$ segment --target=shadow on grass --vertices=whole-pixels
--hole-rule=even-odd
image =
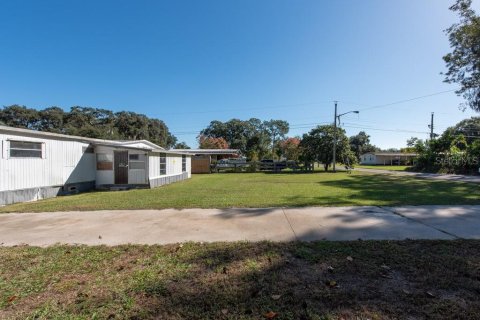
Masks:
[[[445,205],[468,204],[480,204],[480,195],[478,185],[471,183],[459,183],[455,181],[450,181],[419,179],[414,177],[370,174],[368,175],[353,175],[335,180],[320,181],[317,183],[325,187],[336,188],[331,190],[345,189],[347,196],[343,196],[337,192],[333,192],[328,194],[320,194],[315,197],[304,197],[298,196],[292,197],[288,196],[284,198],[286,202],[294,202],[299,204],[299,206],[314,206],[320,203],[323,205],[363,205],[371,203],[393,206],[398,205]]]
[[[142,305],[136,318],[153,317],[183,319],[265,318],[265,314],[271,311],[278,313],[278,319],[321,319],[329,316],[337,318],[406,318],[410,317],[475,318],[480,315],[480,286],[475,267],[480,253],[479,249],[471,243],[424,242],[365,242],[333,243],[327,242],[286,244],[214,244],[201,247],[172,248],[178,266],[189,266],[187,270],[166,278],[160,274],[144,282],[133,290],[136,301]],[[461,252],[470,254],[462,257]],[[350,255],[354,261],[347,260]]]
[[[81,247],[60,246],[41,249],[28,247],[1,248],[0,276],[4,279],[0,284],[0,317],[22,319],[34,315],[47,318],[158,319],[263,319],[270,310],[278,314],[276,319],[400,319],[411,318],[475,319],[480,317],[480,280],[478,276],[480,261],[480,241],[370,241],[336,242],[322,241],[309,243],[250,243],[246,242],[157,246]],[[18,301],[8,302],[14,295]]]

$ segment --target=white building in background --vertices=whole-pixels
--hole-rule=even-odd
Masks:
[[[367,153],[360,156],[360,164],[371,165],[398,165],[402,164],[409,165],[413,164],[417,155],[416,153],[411,153],[389,152],[375,152],[373,153]]]
[[[147,140],[131,141],[121,141],[96,139],[15,128],[0,125],[0,205],[36,200],[86,191],[93,189],[110,189],[151,188],[191,178],[191,154],[167,150]]]

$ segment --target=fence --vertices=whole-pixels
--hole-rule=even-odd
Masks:
[[[230,163],[216,164],[212,164],[211,169],[212,172],[275,172],[279,172],[286,169],[294,171],[312,171],[313,166],[309,165],[300,165],[295,161],[277,161],[265,162],[251,161],[253,162],[237,163]]]

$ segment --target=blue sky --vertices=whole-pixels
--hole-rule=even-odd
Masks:
[[[472,111],[460,112],[457,106],[463,101],[452,92],[369,110],[363,109],[457,88],[442,82],[445,68],[442,58],[449,50],[448,39],[442,31],[458,19],[448,8],[454,1],[438,0],[295,1],[291,0],[193,1],[32,1],[23,0],[0,2],[0,105],[20,104],[40,108],[56,105],[68,109],[74,105],[133,111],[164,120],[175,135],[192,146],[196,146],[196,134],[212,120],[225,120],[236,118],[285,119],[293,126],[290,135],[300,135],[319,123],[333,122],[333,101],[338,99],[340,112],[359,109],[361,114],[345,116],[342,121],[349,136],[363,130],[371,135],[372,142],[381,147],[402,147],[411,135],[426,139],[431,111],[435,112],[437,133],[466,117],[474,115]],[[474,1],[475,10],[480,10],[479,1]]]

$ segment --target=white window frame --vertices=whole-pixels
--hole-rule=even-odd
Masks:
[[[40,141],[22,140],[14,139],[10,139],[5,142],[8,142],[8,148],[6,147],[6,143],[3,143],[3,153],[7,159],[45,159],[46,157],[46,151],[45,142]],[[36,151],[40,151],[40,157],[28,157],[12,156],[11,153],[12,150],[25,150]],[[40,144],[40,149],[11,148],[11,144],[13,142],[14,142]]]
[[[129,164],[129,170],[146,170],[146,164],[147,156],[144,154],[138,154],[134,153],[130,154],[130,152],[128,156]],[[135,163],[143,163],[143,168],[132,168],[132,164]],[[140,159],[141,155],[142,156],[145,158],[142,160],[132,160],[129,158],[134,155],[139,157],[138,158]]]
[[[186,155],[182,155],[182,173],[185,172],[187,172],[187,168],[186,163],[187,163],[186,159]]]
[[[113,154],[104,152],[98,152],[100,153],[95,153],[96,163],[96,170],[99,171],[110,171],[114,170],[114,158]],[[107,169],[101,168],[99,170],[99,163],[107,163],[111,164],[111,168]],[[99,158],[103,158],[101,157],[103,157],[106,159],[102,161],[99,161]]]
[[[160,176],[163,176],[167,174],[167,154],[165,153],[160,153],[159,159],[160,167]],[[162,171],[162,169],[162,165],[164,165],[164,167]],[[162,161],[163,158],[163,163]],[[163,173],[161,172],[163,171]]]

